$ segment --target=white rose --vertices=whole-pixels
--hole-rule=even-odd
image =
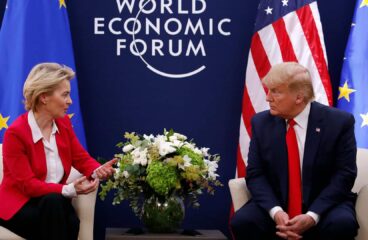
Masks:
[[[123,171],[123,175],[125,178],[129,178],[130,174],[126,171]]]
[[[208,155],[209,148],[207,148],[203,147],[202,149],[201,147],[201,151],[203,155],[203,156],[207,157]]]
[[[174,133],[173,136],[174,136],[179,140],[185,141],[187,138],[186,136],[178,133]]]
[[[122,150],[124,151],[122,152],[126,152],[125,153],[130,151],[135,148],[134,147],[134,146],[130,144],[129,144],[125,146],[124,146]]]

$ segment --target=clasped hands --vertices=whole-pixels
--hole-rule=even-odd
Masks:
[[[99,167],[94,172],[97,177],[91,180],[87,179],[87,177],[85,176],[79,178],[74,181],[74,187],[77,194],[78,195],[83,194],[87,194],[94,191],[98,188],[99,180],[104,180],[111,176],[111,175],[115,173],[113,166],[118,160],[119,159],[112,159]]]
[[[295,218],[289,219],[289,215],[285,212],[280,210],[280,211],[276,212],[274,219],[276,223],[277,232],[276,233],[278,236],[284,239],[293,240],[300,239],[302,238],[302,234],[313,226],[315,225],[315,223],[314,219],[310,216],[306,214],[302,214],[294,217]]]

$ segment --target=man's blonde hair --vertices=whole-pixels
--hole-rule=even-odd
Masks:
[[[40,63],[32,68],[24,84],[23,91],[24,100],[25,108],[27,111],[31,110],[36,111],[39,103],[39,99],[40,95],[45,94],[52,94],[59,84],[65,80],[69,81],[74,78],[75,74],[73,70],[66,66],[55,63]]]
[[[277,86],[283,84],[287,84],[289,90],[293,92],[297,92],[301,91],[304,95],[304,102],[307,103],[314,99],[314,93],[313,89],[312,80],[308,69],[298,63],[294,62],[285,62],[273,66],[267,75],[264,77],[263,82],[268,88],[272,86]]]

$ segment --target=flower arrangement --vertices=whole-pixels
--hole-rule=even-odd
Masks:
[[[216,173],[220,156],[218,155],[210,155],[207,148],[199,148],[191,141],[187,141],[187,137],[172,130],[168,131],[164,130],[163,135],[145,135],[141,136],[134,133],[125,133],[126,142],[116,144],[123,152],[115,155],[118,160],[116,171],[112,178],[105,183],[101,185],[102,189],[99,195],[103,201],[110,190],[115,190],[113,201],[114,206],[124,200],[129,200],[132,208],[135,214],[140,217],[142,213],[142,201],[152,196],[156,196],[166,198],[175,195],[183,199],[187,200],[188,204],[194,207],[199,207],[198,197],[205,189],[209,194],[214,194],[214,186],[222,186],[221,182],[217,180],[218,174]]]

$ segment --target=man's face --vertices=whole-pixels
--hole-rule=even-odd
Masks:
[[[266,99],[269,103],[270,109],[270,113],[275,116],[278,116],[283,118],[288,119],[295,117],[298,110],[297,104],[301,101],[298,98],[297,94],[290,91],[286,83],[282,84],[273,86],[269,86],[268,93]]]

